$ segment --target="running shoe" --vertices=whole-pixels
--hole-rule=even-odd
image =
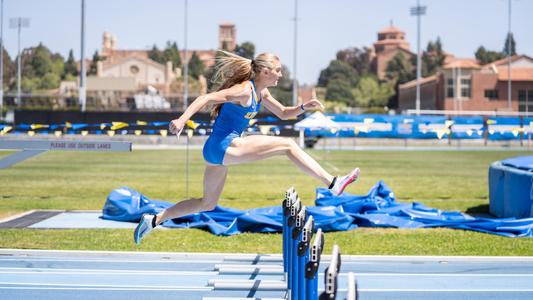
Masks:
[[[155,217],[155,215],[148,214],[144,214],[141,218],[141,219],[134,232],[134,240],[137,245],[139,245],[142,239],[150,232],[151,232],[154,227],[153,224],[153,220]]]
[[[343,192],[348,185],[358,180],[360,172],[360,168],[355,168],[352,172],[347,175],[343,176],[337,176],[335,182],[331,190],[334,194],[338,196],[343,193]]]

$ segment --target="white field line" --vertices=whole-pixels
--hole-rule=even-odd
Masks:
[[[132,259],[147,256],[156,256],[156,259],[165,259],[169,262],[174,257],[183,259],[192,262],[196,262],[195,258],[207,258],[212,260],[221,261],[224,259],[233,259],[254,260],[256,256],[260,257],[259,261],[263,258],[281,258],[280,254],[233,253],[204,253],[200,252],[196,253],[186,252],[147,252],[125,251],[105,251],[83,250],[40,250],[18,249],[0,249],[0,259],[4,258],[8,255],[27,258],[27,255],[35,255],[36,257],[46,255],[55,255],[63,258],[67,255],[76,255],[86,259],[90,259],[89,255],[111,256],[124,257],[124,255],[131,255]],[[533,262],[533,256],[406,256],[384,255],[343,255],[342,256],[343,261],[401,261],[405,262],[416,261],[441,262],[460,261],[470,262],[473,261],[496,262],[502,261],[505,262],[513,261],[520,262]],[[329,259],[331,255],[322,255],[321,261]]]
[[[42,287],[51,288],[55,287],[66,288],[82,288],[105,289],[109,288],[122,289],[158,289],[156,290],[165,289],[171,290],[194,291],[205,291],[212,290],[212,287],[200,286],[195,287],[193,286],[172,286],[146,285],[111,285],[89,284],[52,284],[46,283],[24,282],[10,283],[12,282],[0,282],[0,285],[20,286],[24,285]],[[1,290],[4,287],[0,287]]]
[[[124,269],[120,270],[114,269],[80,269],[76,268],[70,269],[41,268],[6,268],[0,267],[0,275],[5,274],[27,274],[42,275],[55,274],[62,275],[64,274],[69,275],[73,274],[80,275],[131,275],[135,276],[142,275],[170,275],[193,276],[214,276],[218,275],[218,272],[212,271],[164,271],[136,270],[132,270]]]
[[[425,292],[423,293],[432,292],[447,293],[451,292],[456,293],[482,292],[533,292],[533,289],[373,289],[359,288],[358,291],[361,292],[392,292],[396,293],[403,292]]]

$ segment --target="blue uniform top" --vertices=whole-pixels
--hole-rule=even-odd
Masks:
[[[213,134],[226,134],[232,132],[236,133],[239,135],[247,128],[250,120],[259,112],[261,100],[258,101],[254,82],[251,81],[253,87],[252,90],[252,102],[250,106],[244,108],[241,104],[227,103],[223,104],[213,126]]]
[[[239,137],[248,126],[250,121],[260,110],[261,99],[258,100],[254,82],[251,81],[253,87],[252,90],[252,102],[249,107],[244,107],[241,105],[228,102],[223,104],[213,126],[213,130],[210,136],[204,145],[203,152],[204,159],[211,164],[222,165],[225,153],[234,138]]]

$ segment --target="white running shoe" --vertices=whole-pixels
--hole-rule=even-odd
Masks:
[[[134,232],[134,240],[137,245],[139,245],[142,239],[150,232],[151,232],[154,227],[153,224],[153,220],[155,217],[155,215],[145,214],[141,217],[141,219]]]
[[[360,172],[360,168],[355,168],[352,172],[347,175],[343,176],[337,176],[335,182],[331,190],[336,196],[338,196],[343,193],[344,189],[350,184],[358,180]]]

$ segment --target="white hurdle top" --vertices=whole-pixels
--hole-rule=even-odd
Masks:
[[[98,141],[54,140],[4,140],[0,139],[0,149],[21,150],[38,150],[83,151],[128,152],[132,151],[132,142],[106,141]]]

